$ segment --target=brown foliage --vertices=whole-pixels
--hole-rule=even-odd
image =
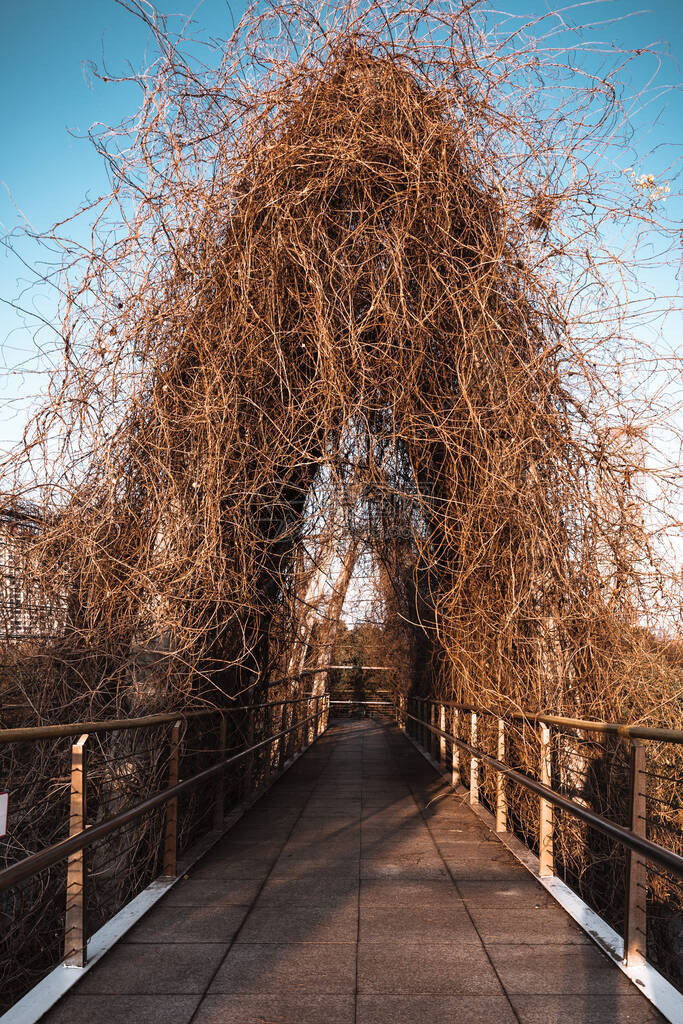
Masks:
[[[50,651],[56,683],[42,706],[54,717],[74,685],[90,707],[117,708],[201,699],[220,701],[286,663],[294,624],[296,566],[312,492],[325,474],[339,480],[353,530],[370,540],[396,615],[424,630],[420,669],[430,689],[485,703],[601,714],[608,694],[611,714],[678,721],[670,673],[645,642],[648,599],[668,581],[650,543],[641,492],[643,427],[633,428],[610,357],[623,340],[627,266],[604,243],[607,226],[626,216],[651,229],[654,204],[588,155],[616,133],[623,108],[612,76],[575,78],[520,34],[506,38],[487,26],[475,6],[348,3],[329,7],[292,1],[248,13],[228,43],[217,45],[201,67],[156,23],[160,57],[151,75],[139,76],[143,105],[131,123],[93,138],[112,166],[113,192],[100,203],[99,236],[85,255],[65,244],[64,368],[55,374],[49,399],[6,475],[18,470],[49,509],[48,524],[34,550],[35,581],[67,612],[68,626]],[[635,683],[647,669],[653,682],[643,700]]]

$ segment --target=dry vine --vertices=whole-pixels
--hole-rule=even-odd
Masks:
[[[660,212],[665,183],[612,168],[605,146],[619,147],[626,104],[618,74],[579,72],[528,32],[496,30],[476,4],[287,0],[248,12],[228,42],[213,44],[201,65],[143,3],[129,5],[154,31],[160,56],[148,72],[136,76],[143,104],[128,124],[92,134],[111,171],[112,192],[94,206],[93,250],[84,252],[55,230],[62,251],[63,364],[20,449],[5,466],[6,489],[39,501],[45,525],[27,555],[31,584],[63,611],[63,625],[42,646],[16,659],[12,718],[32,722],[224,702],[291,665],[314,556],[303,556],[314,489],[331,487],[350,535],[371,548],[380,572],[388,640],[410,665],[402,685],[502,710],[542,710],[681,726],[681,658],[652,632],[654,596],[673,635],[679,621],[679,582],[664,561],[643,483],[647,431],[658,415],[654,401],[628,402],[637,370],[623,365],[638,264],[609,244],[615,233],[668,232]]]

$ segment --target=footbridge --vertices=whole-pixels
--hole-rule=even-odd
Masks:
[[[649,838],[648,744],[681,744],[681,733],[562,719],[503,719],[480,710],[419,699],[336,705],[325,695],[194,714],[5,731],[0,737],[5,758],[26,751],[56,766],[44,794],[27,793],[34,814],[58,817],[68,804],[68,835],[39,850],[16,851],[20,794],[11,793],[0,890],[4,935],[5,1024],[43,1020],[53,1024],[79,1024],[104,1018],[109,1024],[254,1024],[452,1024],[612,1024],[683,1020],[683,1000],[673,980],[653,962],[647,933],[658,927],[652,909],[653,872],[679,886],[683,878],[683,861],[674,848]],[[631,780],[628,823],[609,820],[558,778],[557,746],[567,735],[593,744],[616,743],[628,752]],[[579,838],[623,869],[623,899],[614,901],[612,919],[586,904],[570,874],[561,816],[570,816]],[[515,745],[525,730],[538,741],[539,767],[535,779],[515,769]]]

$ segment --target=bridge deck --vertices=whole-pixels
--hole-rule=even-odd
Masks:
[[[664,1020],[446,785],[397,730],[362,719],[334,725],[206,857],[118,944],[46,1018],[52,1024],[90,1024],[99,1019],[111,1024],[262,1024],[473,1024],[573,1024],[641,1023]]]

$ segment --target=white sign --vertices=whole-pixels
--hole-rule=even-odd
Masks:
[[[0,794],[0,838],[6,834],[7,830],[8,809],[9,795],[6,791]]]

